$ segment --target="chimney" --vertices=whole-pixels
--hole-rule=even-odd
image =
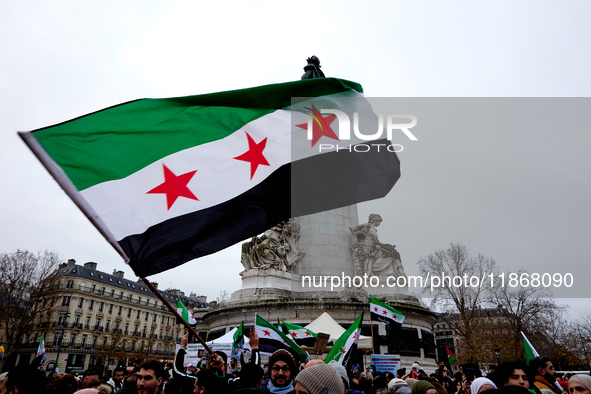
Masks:
[[[118,278],[123,279],[124,275],[124,272],[119,270],[114,270],[113,275]]]
[[[85,263],[84,267],[89,269],[96,270],[97,266],[97,263],[93,262],[89,262]]]
[[[76,260],[74,259],[69,259],[67,263],[67,266],[70,267],[75,265],[76,264]]]
[[[158,289],[158,283],[156,282],[151,282],[151,284],[155,287],[153,288]]]

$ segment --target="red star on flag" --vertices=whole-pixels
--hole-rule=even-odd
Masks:
[[[270,332],[267,330],[263,330],[264,334],[264,336],[270,336]]]
[[[357,335],[357,332],[355,332],[353,336],[353,339],[355,339]]]
[[[251,179],[252,179],[259,165],[264,165],[269,166],[267,159],[263,156],[263,151],[266,146],[267,137],[257,144],[250,135],[246,133],[248,141],[249,150],[241,155],[233,158],[233,159],[249,162],[251,165]]]
[[[291,334],[294,338],[297,338],[297,334],[294,330]]]
[[[339,139],[335,132],[331,129],[330,124],[337,118],[334,114],[324,117],[316,107],[312,103],[312,108],[305,108],[312,111],[311,115],[313,119],[312,122],[312,141],[311,146],[313,147],[319,140],[323,136],[339,141]],[[296,125],[296,126],[305,130],[308,130],[308,123],[303,124]]]
[[[312,334],[306,331],[306,336],[312,336]]]
[[[374,307],[374,311],[377,312],[378,312],[378,308],[376,307]]]
[[[149,194],[166,194],[168,208],[168,211],[179,197],[183,197],[196,200],[198,201],[198,198],[188,189],[187,185],[197,170],[192,171],[181,175],[176,175],[163,164],[164,174],[164,182],[146,193]]]
[[[387,310],[384,310],[383,313],[385,315],[389,314],[388,313]]]
[[[344,355],[346,353],[346,349],[343,349],[342,354]]]

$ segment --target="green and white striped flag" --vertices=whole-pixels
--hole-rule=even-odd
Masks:
[[[304,327],[297,325],[285,322],[283,322],[284,327],[285,327],[296,343],[298,343],[300,346],[313,347],[315,343],[318,334]]]
[[[374,319],[391,324],[401,326],[406,316],[394,308],[380,301],[376,298],[370,295],[370,310],[372,319]]]
[[[539,357],[539,353],[538,353],[522,331],[521,332],[523,338],[526,361],[526,364],[529,365],[530,360],[536,357]]]
[[[259,349],[261,352],[272,353],[280,348],[288,351],[293,355],[295,359],[304,362],[309,359],[309,354],[298,345],[290,336],[286,335],[266,320],[257,314],[255,320],[255,327],[259,340]]]
[[[357,348],[359,338],[361,329],[361,323],[363,319],[363,312],[350,327],[342,334],[326,357],[324,362],[328,364],[330,361],[335,360],[347,369],[353,353]]]
[[[196,324],[196,320],[195,320],[193,315],[188,310],[180,300],[177,300],[177,312],[181,315],[183,319],[191,325],[195,325]]]
[[[320,78],[196,96],[158,99],[141,99],[117,105],[55,125],[19,134],[49,172],[101,233],[124,258],[139,277],[149,276],[175,267],[193,259],[210,254],[261,233],[289,217],[315,213],[385,196],[400,176],[400,164],[395,153],[385,148],[391,144],[385,137],[376,141],[362,140],[349,129],[337,128],[336,115],[324,115],[323,110],[337,109],[351,118],[369,105],[358,83],[332,78]],[[360,144],[373,149],[369,151],[354,149]],[[302,99],[292,104],[292,98]]]
[[[244,323],[243,321],[234,334],[233,339],[233,348],[242,350],[244,346]]]

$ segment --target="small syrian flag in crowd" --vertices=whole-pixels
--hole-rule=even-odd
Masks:
[[[284,322],[283,321],[283,326],[287,329],[289,333],[293,338],[296,343],[301,346],[314,347],[317,335],[318,334],[301,326]]]
[[[325,359],[325,363],[329,363],[330,361],[334,360],[341,364],[348,370],[348,365],[350,362],[352,354],[356,351],[361,329],[361,323],[363,319],[363,312],[351,326],[341,336],[336,342],[328,354]]]
[[[191,325],[195,325],[197,323],[193,316],[180,300],[177,300],[177,311],[182,318]]]
[[[290,352],[296,360],[303,362],[309,359],[309,354],[305,351],[289,336],[287,336],[269,322],[257,314],[255,320],[255,327],[259,340],[259,349],[261,352],[272,353],[279,349],[284,349]]]
[[[449,364],[450,364],[457,360],[457,358],[455,356],[448,347],[449,346],[445,345],[446,352],[448,359]]]
[[[289,217],[311,214],[383,197],[390,191],[400,176],[400,163],[395,152],[385,148],[391,145],[384,132],[376,141],[361,140],[348,130],[338,128],[341,122],[336,115],[326,115],[322,109],[334,108],[353,119],[371,104],[363,96],[360,84],[335,78],[319,78],[195,96],[157,99],[141,99],[117,105],[58,124],[18,134],[79,208],[140,277],[150,276],[218,251],[261,233]]]
[[[391,324],[397,325],[399,327],[401,326],[406,316],[394,308],[380,301],[376,298],[370,295],[370,306],[371,318],[377,320]]]
[[[234,334],[233,339],[233,348],[235,349],[239,349],[243,350],[244,346],[244,323],[243,321]]]
[[[42,357],[40,362],[41,364],[45,362],[46,360],[45,341],[45,333],[43,333],[40,340],[39,346],[37,351],[36,356],[37,357],[41,356]]]
[[[526,364],[529,365],[530,360],[534,358],[539,356],[539,354],[535,349],[522,331],[521,332],[523,338],[526,361]]]

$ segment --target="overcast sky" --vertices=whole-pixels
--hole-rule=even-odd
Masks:
[[[293,2],[255,2],[140,1],[25,1],[0,3],[0,158],[1,164],[0,251],[51,249],[80,263],[93,261],[106,273],[122,268],[130,278],[134,274],[59,187],[15,133],[64,121],[105,107],[139,98],[193,95],[300,79],[307,56],[318,55],[326,75],[359,82],[370,97],[589,97],[591,90],[591,3],[580,1],[394,1],[372,2],[347,1]],[[385,219],[378,232],[382,242],[396,244],[408,274],[416,273],[416,260],[454,242],[464,243],[473,254],[481,253],[514,270],[522,266],[532,272],[576,272],[579,280],[589,277],[589,242],[591,233],[590,122],[539,134],[530,130],[521,135],[483,133],[478,130],[416,133],[419,140],[400,153],[403,176],[386,199],[359,205],[360,221],[365,222],[369,213],[377,212]],[[150,278],[167,286],[216,298],[223,289],[230,293],[240,288],[240,247],[236,246]]]

